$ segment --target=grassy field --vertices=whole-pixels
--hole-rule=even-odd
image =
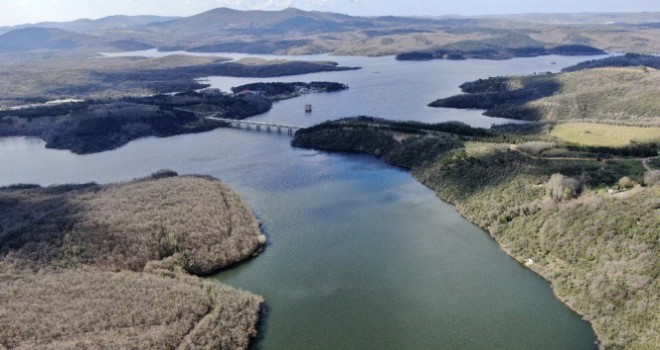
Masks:
[[[0,301],[0,348],[123,348],[158,349],[179,347],[183,349],[245,349],[255,333],[262,298],[190,275],[209,274],[253,256],[265,242],[254,214],[238,195],[225,184],[212,178],[195,176],[180,177],[170,172],[160,172],[148,178],[102,186],[94,184],[49,187],[21,186],[0,189]]]
[[[553,126],[551,135],[568,142],[587,145],[608,146],[624,146],[630,144],[631,141],[642,142],[660,141],[660,127],[638,127],[606,124],[584,123],[564,123]]]

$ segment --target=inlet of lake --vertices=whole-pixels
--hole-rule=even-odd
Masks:
[[[264,296],[267,304],[263,326],[254,348],[263,349],[596,349],[594,330],[554,296],[547,282],[505,254],[488,234],[461,217],[454,207],[439,200],[433,192],[414,180],[409,173],[368,156],[336,154],[291,148],[289,136],[234,129],[220,129],[200,134],[136,140],[116,150],[88,155],[75,155],[67,151],[46,149],[42,140],[27,138],[0,138],[0,186],[17,183],[56,184],[90,182],[106,183],[134,179],[167,167],[182,174],[208,174],[221,179],[238,191],[256,212],[270,241],[262,255],[214,277],[220,281]],[[496,121],[477,112],[426,108],[433,100],[460,92],[458,85],[466,81],[491,76],[553,71],[588,58],[550,56],[502,61],[469,60],[463,61],[397,62],[391,57],[371,58],[314,56],[300,58],[334,60],[343,65],[362,66],[361,70],[264,79],[208,77],[211,84],[222,89],[255,81],[335,81],[348,84],[350,89],[339,93],[314,94],[275,103],[272,111],[252,119],[304,126],[345,116],[368,115],[395,119],[434,122],[457,120],[484,127]],[[312,104],[315,111],[306,115],[303,105]],[[139,54],[158,55],[154,50]]]

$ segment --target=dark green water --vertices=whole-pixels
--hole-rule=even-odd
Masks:
[[[438,200],[433,192],[416,182],[408,173],[366,156],[336,155],[290,148],[287,136],[226,129],[201,134],[137,140],[117,150],[84,156],[44,148],[42,141],[22,138],[0,138],[0,185],[19,183],[55,184],[95,181],[103,184],[140,177],[166,167],[184,174],[207,174],[220,178],[236,189],[250,204],[264,224],[270,243],[262,255],[214,278],[264,296],[268,307],[261,338],[254,346],[260,349],[536,349],[548,350],[595,349],[593,329],[554,297],[548,283],[506,255],[487,234],[459,216],[454,207]],[[549,58],[520,60],[520,67],[502,62],[432,62],[417,66],[389,64],[383,58],[361,62],[387,66],[379,75],[365,69],[359,74],[379,76],[378,80],[355,80],[350,91],[332,95],[310,95],[276,104],[272,112],[256,119],[311,124],[325,119],[324,108],[342,108],[348,116],[357,103],[359,110],[389,109],[376,102],[397,97],[396,91],[407,91],[404,80],[394,87],[383,74],[407,77],[415,85],[425,75],[423,67],[452,76],[448,84],[440,76],[429,79],[448,91],[467,78],[488,76],[490,71],[526,71]],[[401,102],[400,119],[433,119],[436,111],[406,109]],[[299,107],[310,102],[318,107],[312,116],[305,115]],[[415,92],[409,97],[431,102],[432,88],[421,99]],[[469,110],[477,125],[485,118]]]
[[[139,140],[114,151],[79,157],[65,151],[45,150],[43,142],[21,138],[0,139],[0,185],[21,182],[44,184],[95,181],[103,183],[131,179],[166,167],[180,172],[210,174],[226,181],[243,195],[263,222],[270,243],[262,255],[238,267],[217,276],[218,280],[264,295],[268,307],[262,338],[256,348],[267,349],[593,349],[595,337],[590,327],[554,297],[548,283],[508,257],[488,235],[459,216],[454,207],[444,203],[407,173],[365,156],[334,155],[290,148],[288,137],[236,130],[218,130],[208,133],[160,139],[154,138]]]

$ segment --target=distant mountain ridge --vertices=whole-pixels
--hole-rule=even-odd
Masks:
[[[78,19],[73,21],[61,22],[43,22],[31,24],[25,24],[14,26],[8,26],[0,27],[0,34],[15,30],[33,27],[61,29],[81,33],[103,30],[114,29],[146,25],[151,23],[164,22],[178,19],[181,17],[168,17],[145,15],[136,16],[118,15],[114,15],[96,19]]]
[[[0,29],[0,51],[14,50],[87,48],[91,51],[123,51],[158,48],[164,51],[182,50],[196,52],[238,52],[256,54],[275,54],[296,55],[326,53],[373,56],[437,52],[459,59],[477,57],[503,59],[512,56],[531,56],[536,52],[559,47],[573,47],[594,48],[594,50],[581,50],[580,54],[602,50],[613,52],[660,53],[660,13],[588,14],[536,14],[469,17],[398,17],[392,16],[360,17],[328,12],[308,11],[292,8],[276,11],[253,10],[243,11],[221,7],[188,17],[129,16],[112,16],[94,20],[85,19],[62,23],[46,22],[28,27],[22,26]],[[52,31],[19,31],[34,27],[66,31],[54,36]],[[19,43],[21,37],[35,41],[33,44]],[[456,47],[464,56],[455,55]]]
[[[517,20],[531,22],[547,24],[612,24],[616,23],[623,24],[642,24],[647,23],[660,22],[660,12],[640,12],[636,13],[558,13],[554,14],[548,13],[508,14],[502,15],[498,15],[480,16],[480,18],[497,18]]]
[[[87,45],[96,43],[97,39],[91,36],[87,35],[54,28],[47,28],[30,27],[19,29],[5,33],[0,36],[0,52],[15,52],[37,50],[66,50],[75,49]]]

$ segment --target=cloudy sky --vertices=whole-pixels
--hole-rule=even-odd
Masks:
[[[214,8],[223,6],[245,10],[250,9],[277,10],[289,7],[295,7],[306,10],[328,11],[367,16],[378,15],[444,15],[449,14],[472,15],[514,13],[547,12],[623,12],[660,11],[660,0],[480,0],[0,0],[0,25],[11,25],[44,21],[66,21],[81,18],[97,18],[118,14],[134,15],[143,14],[177,16],[188,16]]]

